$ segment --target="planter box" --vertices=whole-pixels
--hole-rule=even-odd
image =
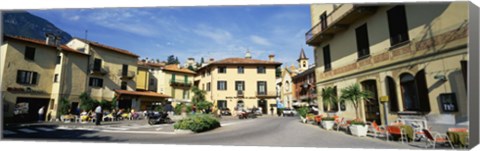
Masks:
[[[302,124],[303,123],[307,123],[307,119],[301,116],[300,116]]]
[[[322,120],[321,124],[323,128],[327,130],[331,130],[333,128],[334,122],[335,121],[326,121]]]
[[[175,129],[174,132],[176,134],[193,134],[196,133],[190,130],[179,129]]]
[[[359,125],[353,125],[349,126],[350,131],[352,135],[360,137],[365,137],[367,134],[368,129],[368,125],[363,125],[365,126]]]

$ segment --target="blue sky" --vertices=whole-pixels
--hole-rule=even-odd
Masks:
[[[307,55],[310,59],[310,63],[313,63],[313,52],[311,47],[305,45],[304,35],[310,28],[310,12],[308,5],[259,5],[255,6],[222,6],[200,7],[165,7],[143,8],[65,9],[28,11],[50,21],[58,27],[76,37],[85,38],[85,30],[88,30],[88,39],[112,46],[128,50],[137,54],[143,58],[147,57],[164,60],[170,55],[176,55],[182,63],[191,56],[199,62],[201,57],[207,58],[213,58],[217,60],[229,57],[243,57],[248,48],[252,53],[253,58],[267,60],[269,54],[276,54],[275,59],[287,65],[296,64],[300,49],[304,48]]]

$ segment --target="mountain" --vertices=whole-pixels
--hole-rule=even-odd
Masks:
[[[20,36],[41,40],[45,40],[45,33],[52,33],[61,37],[61,43],[64,44],[71,40],[72,36],[66,32],[58,28],[50,22],[42,18],[23,11],[18,12],[3,12],[3,34],[11,35]]]

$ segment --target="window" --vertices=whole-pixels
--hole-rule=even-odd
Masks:
[[[54,77],[54,81],[55,83],[58,82],[58,78],[59,74],[55,74]]]
[[[183,99],[188,99],[189,98],[189,94],[188,90],[185,90],[184,88],[183,93]]]
[[[218,73],[226,73],[226,67],[222,66],[223,67],[218,67]]]
[[[226,109],[227,107],[227,101],[225,100],[218,100],[217,103],[217,107],[220,109]]]
[[[235,90],[238,91],[244,91],[245,89],[245,82],[243,81],[235,81]]]
[[[237,69],[238,74],[243,74],[244,72],[244,67],[242,66],[238,66]]]
[[[18,70],[17,73],[17,83],[20,84],[37,84],[38,76],[37,72],[27,71],[22,70]]]
[[[188,82],[188,76],[186,75],[184,75],[184,83],[187,84]]]
[[[202,90],[205,90],[205,84],[202,84]]]
[[[368,37],[367,24],[364,24],[354,30],[356,31],[356,36],[357,48],[358,58],[361,59],[365,58],[369,56],[369,42]]]
[[[210,77],[211,72],[210,68],[209,70],[208,68],[206,73],[208,77],[209,75]]]
[[[94,87],[103,87],[103,79],[99,78],[95,78],[91,77],[89,80],[89,86]]]
[[[123,81],[121,83],[121,89],[123,90],[127,90],[127,82]]]
[[[123,76],[127,76],[128,74],[128,65],[124,64],[122,66],[122,74]]]
[[[406,41],[409,40],[408,30],[406,16],[405,10],[405,6],[403,5],[399,5],[394,7],[387,11],[388,23],[389,30],[390,36],[390,40],[391,46],[394,46],[401,43]]]
[[[430,112],[430,108],[428,92],[428,88],[426,83],[425,72],[424,70],[421,70],[414,76],[408,73],[405,73],[401,75],[400,76],[401,89],[404,107],[404,111],[417,111],[426,113]]]
[[[325,45],[327,46],[323,47],[324,67],[326,68],[323,70],[327,71],[331,70],[331,62],[330,53],[330,49],[329,45]]]
[[[35,51],[36,51],[34,47],[32,47],[26,46],[25,51],[25,58],[26,60],[30,60],[33,61],[35,57]]]
[[[211,83],[209,81],[206,86],[206,91],[210,91],[211,87]]]
[[[266,69],[265,66],[260,66],[258,67],[257,68],[257,73],[262,74],[266,73]]]
[[[227,82],[225,81],[218,81],[217,84],[217,90],[227,90]]]
[[[267,86],[266,81],[257,81],[257,94],[262,95],[266,95],[267,90]]]
[[[102,60],[97,58],[94,59],[93,71],[100,71],[101,69],[102,64]]]
[[[321,27],[322,31],[326,29],[327,27],[327,12],[326,11],[324,12],[320,15],[320,19]]]
[[[171,81],[174,82],[175,82],[176,76],[177,75],[173,74],[172,75]]]
[[[61,56],[59,54],[56,59],[56,64],[60,64],[61,62]]]
[[[150,78],[149,81],[149,86],[154,86],[155,84],[155,79],[154,78]]]
[[[306,68],[306,62],[303,62],[302,66],[304,67],[302,68]]]

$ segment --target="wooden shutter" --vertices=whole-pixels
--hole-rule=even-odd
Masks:
[[[419,111],[421,111],[425,113],[427,113],[431,111],[430,106],[429,97],[428,95],[429,93],[426,81],[425,72],[426,71],[422,70],[418,72],[415,77],[415,81],[417,88],[418,93],[418,98],[420,103],[420,107]]]

